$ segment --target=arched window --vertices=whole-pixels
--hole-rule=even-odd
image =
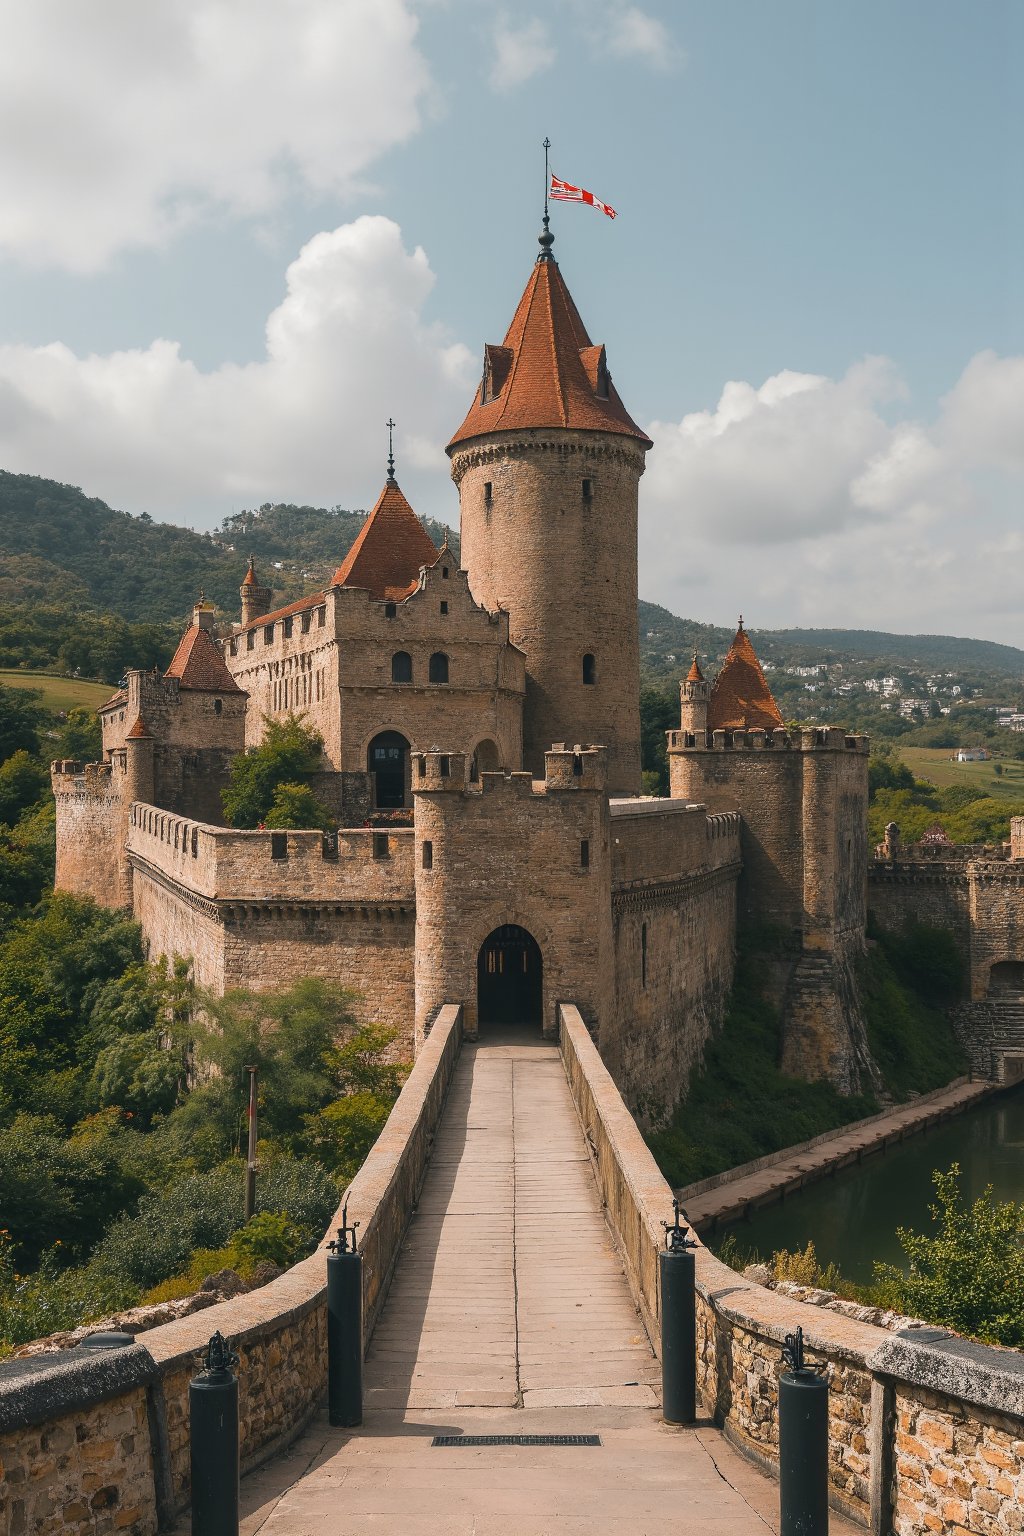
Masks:
[[[401,650],[392,655],[392,683],[412,683],[412,660],[410,654]]]
[[[582,665],[582,675],[583,683],[587,685],[592,685],[596,683],[596,662],[595,657],[592,653],[588,653],[583,656]]]
[[[431,656],[429,664],[429,682],[434,683],[449,683],[449,657],[444,653],[438,652]]]

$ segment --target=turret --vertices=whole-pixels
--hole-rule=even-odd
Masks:
[[[680,731],[693,736],[696,744],[702,746],[707,728],[708,706],[710,694],[710,687],[700,668],[696,649],[686,678],[680,683]]]
[[[240,588],[241,606],[241,623],[244,628],[269,612],[272,605],[272,589],[260,584],[255,571],[254,556],[249,555],[248,568]]]
[[[637,626],[637,497],[650,440],[630,418],[610,378],[604,347],[592,344],[551,251],[548,234],[502,346],[486,346],[480,390],[447,449],[460,496],[462,560],[475,598],[491,610],[508,610],[511,640],[527,654],[527,687],[524,711],[524,764],[538,780],[544,773],[544,753],[554,739],[605,743],[608,750],[608,787],[611,794],[636,794],[640,790],[639,653]]]

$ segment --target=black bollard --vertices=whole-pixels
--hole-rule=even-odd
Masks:
[[[329,1244],[330,1253],[327,1260],[328,1395],[329,1424],[339,1427],[355,1427],[362,1423],[362,1369],[363,1353],[361,1257],[357,1251],[355,1233],[358,1224],[347,1224],[347,1205],[343,1210],[343,1224],[338,1230],[338,1238]]]
[[[780,1536],[828,1536],[828,1385],[823,1375],[825,1364],[808,1364],[804,1360],[802,1327],[793,1335],[786,1335],[782,1359],[791,1367],[780,1376],[779,1393],[780,1503]]]
[[[679,1425],[696,1423],[696,1340],[694,1243],[686,1226],[680,1224],[681,1209],[678,1201],[674,1201],[675,1224],[663,1223],[666,1233],[666,1249],[659,1254],[659,1272],[661,1296],[662,1387],[664,1420],[668,1423]]]
[[[239,1440],[238,1383],[232,1368],[239,1362],[218,1330],[211,1339],[203,1358],[204,1369],[191,1380],[189,1387],[192,1536],[239,1536]]]

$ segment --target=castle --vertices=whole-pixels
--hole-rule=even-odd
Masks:
[[[865,943],[868,883],[866,738],[829,727],[787,732],[741,621],[727,662],[712,685],[695,660],[681,686],[680,728],[669,733],[670,797],[641,797],[637,599],[638,487],[652,442],[630,417],[612,380],[604,347],[592,343],[555,260],[548,230],[503,343],[484,347],[481,385],[447,449],[460,502],[461,561],[433,544],[398,485],[393,468],[356,542],[324,591],[277,609],[251,560],[242,582],[240,621],[218,639],[212,609],[201,601],[166,674],[134,672],[102,710],[103,762],[53,764],[58,827],[57,886],[134,909],[153,955],[190,955],[202,986],[272,988],[315,974],[357,992],[361,1014],[390,1023],[414,1051],[444,1003],[462,1002],[469,1034],[498,1021],[529,1021],[553,1033],[559,1002],[576,1003],[632,1109],[642,1115],[676,1101],[722,1015],[732,982],[738,921],[768,926],[779,954],[777,992],[784,1011],[784,1065],[854,1092],[877,1081],[859,1010],[852,965]],[[325,757],[316,791],[337,820],[337,832],[238,831],[224,827],[220,796],[232,757],[260,740],[265,721],[296,713],[322,733]]]

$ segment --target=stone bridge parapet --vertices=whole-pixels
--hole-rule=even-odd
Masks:
[[[828,1362],[830,1503],[878,1536],[916,1536],[917,1532],[967,1530],[990,1536],[1017,1528],[1024,1489],[1024,1355],[969,1342],[937,1329],[899,1335],[787,1298],[742,1277],[699,1244],[696,1255],[698,1298],[698,1389],[705,1405],[730,1440],[767,1471],[778,1474],[778,1386],[783,1338],[802,1325],[810,1355]],[[661,1222],[672,1217],[672,1194],[605,1067],[575,1006],[560,1006],[560,1051],[593,1158],[608,1217],[635,1300],[657,1351],[661,1342],[657,1259],[664,1240]]]

